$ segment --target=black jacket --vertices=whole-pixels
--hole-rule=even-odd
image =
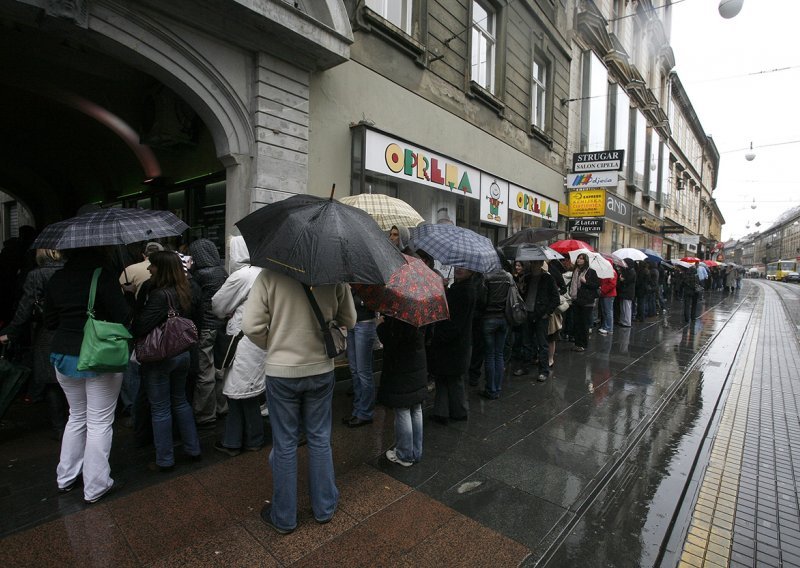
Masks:
[[[13,339],[18,337],[25,326],[32,321],[34,314],[34,304],[38,301],[43,308],[46,292],[47,284],[54,273],[64,266],[62,262],[51,262],[31,270],[26,276],[23,287],[23,292],[16,309],[14,317],[8,326],[0,332],[0,335],[8,335]]]
[[[620,268],[617,289],[617,297],[622,300],[633,300],[635,296],[637,274],[634,269],[629,267]]]
[[[697,290],[701,285],[696,269],[691,269],[684,273],[684,274],[680,284],[684,296],[692,297],[698,293]]]
[[[469,367],[470,361],[469,355],[472,343],[472,325],[475,309],[478,281],[474,277],[459,282],[455,282],[445,291],[451,319],[435,323],[428,361],[428,367],[431,373],[439,375],[460,375],[466,372]]]
[[[408,408],[424,401],[427,395],[427,369],[425,343],[425,330],[387,316],[384,321],[377,329],[378,336],[383,346],[383,367],[377,397],[379,403],[392,408]]]
[[[484,309],[482,314],[484,318],[499,317],[504,317],[509,288],[513,281],[510,274],[501,269],[487,274],[484,279],[482,288]]]
[[[538,280],[538,284],[534,310],[528,314],[530,318],[537,319],[542,319],[553,313],[560,303],[559,291],[553,276],[544,270]],[[526,277],[526,290],[530,288],[531,284],[532,275],[528,274]]]
[[[193,260],[193,278],[202,290],[202,300],[203,314],[199,328],[211,330],[219,328],[225,321],[213,315],[212,306],[212,298],[221,287],[228,276],[222,265],[218,250],[212,241],[205,239],[198,239],[189,246],[189,252]]]
[[[585,307],[592,306],[599,296],[600,282],[595,270],[588,268],[583,274],[586,281],[579,284],[579,286],[576,299],[574,301],[575,304]],[[580,278],[580,276],[574,273],[573,278]]]
[[[563,276],[564,268],[560,261],[556,260],[548,262],[548,271],[550,275],[554,278],[556,285],[560,293],[566,293],[567,289],[566,283]]]
[[[81,255],[69,260],[62,269],[55,272],[49,280],[45,297],[45,327],[55,330],[51,346],[52,352],[70,355],[79,355],[82,341],[92,277],[95,269],[100,264],[97,259]],[[116,274],[104,268],[99,276],[94,306],[95,316],[98,320],[129,324],[131,309],[123,294]]]
[[[648,269],[641,269],[637,271],[635,291],[636,298],[643,298],[651,291],[651,287],[650,274]]]
[[[152,289],[152,280],[148,280],[142,287],[137,300],[134,319],[131,328],[131,333],[134,338],[145,337],[149,332],[167,319],[170,301],[178,315],[197,321],[197,312],[203,310],[198,299],[192,298],[192,304],[188,310],[183,309],[178,300],[177,293],[174,288],[158,289]]]

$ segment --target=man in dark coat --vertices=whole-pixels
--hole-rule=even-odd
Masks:
[[[560,304],[559,291],[554,277],[548,272],[543,270],[543,261],[533,261],[527,277],[525,302],[528,319],[527,323],[532,340],[534,357],[538,357],[539,374],[537,379],[541,382],[546,381],[549,376],[549,348],[547,338],[547,332],[550,316]],[[529,373],[528,368],[523,368],[521,373],[514,373],[518,376]]]
[[[217,335],[224,322],[212,313],[212,298],[221,287],[228,275],[223,267],[216,245],[208,239],[198,239],[189,246],[189,252],[193,260],[193,268],[192,277],[202,291],[202,315],[199,327],[199,340],[197,345],[198,357],[198,368],[193,400],[193,408],[198,426],[210,426],[216,423],[216,414],[223,414],[226,410],[225,398],[222,394],[222,374],[217,372],[214,366],[213,349]]]
[[[681,283],[682,289],[682,294],[684,301],[684,321],[688,323],[695,320],[697,316],[697,304],[702,288],[698,277],[696,268],[690,268],[685,273]]]
[[[464,374],[469,370],[471,350],[472,328],[477,292],[477,282],[472,271],[461,268],[455,268],[455,282],[445,291],[450,313],[450,319],[435,324],[428,363],[430,372],[435,376],[436,392],[432,418],[439,423],[446,424],[448,420],[466,420],[468,416],[464,379]]]
[[[622,327],[630,327],[632,316],[632,302],[635,296],[636,280],[636,273],[633,268],[634,264],[633,259],[624,259],[626,267],[620,268],[617,286],[617,295],[620,302],[620,312],[619,325]]]

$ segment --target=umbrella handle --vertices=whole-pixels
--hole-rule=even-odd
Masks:
[[[334,195],[336,184],[334,183],[333,182],[331,190],[330,199],[332,201],[334,197]]]

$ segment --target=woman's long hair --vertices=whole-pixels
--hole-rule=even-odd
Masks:
[[[175,288],[181,308],[185,311],[189,311],[191,304],[191,293],[189,283],[179,256],[176,253],[168,251],[160,251],[150,254],[149,259],[150,263],[156,268],[155,272],[152,276],[154,289],[158,289]]]
[[[589,267],[589,256],[584,253],[580,253],[582,254],[577,255],[575,265],[576,270],[582,272],[586,271]],[[577,261],[579,258],[583,258],[584,262],[580,267],[577,265]]]

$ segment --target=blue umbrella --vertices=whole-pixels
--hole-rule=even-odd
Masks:
[[[487,273],[501,268],[498,255],[492,242],[487,238],[468,229],[449,224],[438,224],[436,225],[423,225],[410,229],[410,235],[414,248],[423,250],[433,258],[443,264],[467,269],[476,272]]]
[[[660,254],[653,250],[648,248],[641,248],[640,251],[646,255],[649,262],[660,263],[663,261],[663,257]]]

